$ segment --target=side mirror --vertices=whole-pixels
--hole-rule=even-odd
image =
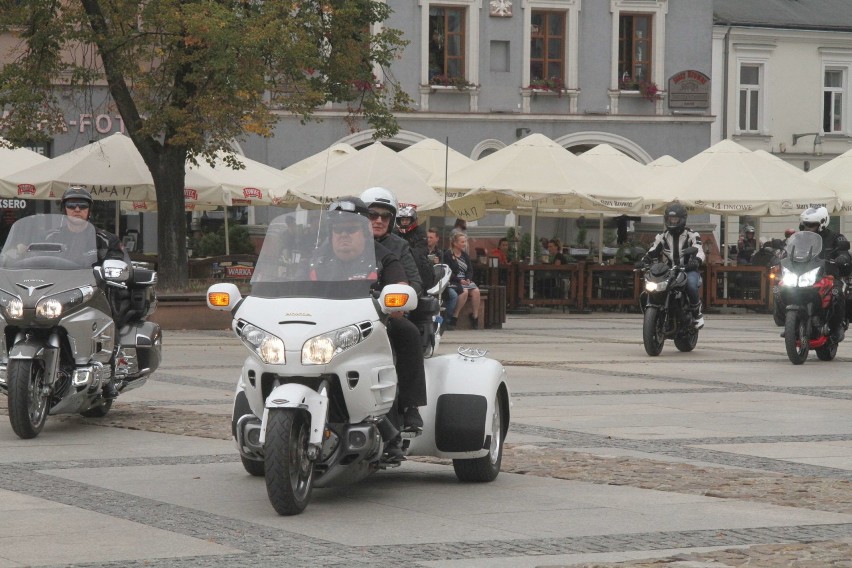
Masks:
[[[242,299],[241,293],[235,284],[231,283],[218,283],[213,285],[208,289],[207,296],[207,303],[208,307],[214,310],[225,311],[231,311]]]
[[[392,284],[384,287],[381,292],[379,300],[381,308],[384,313],[403,312],[414,310],[417,306],[418,300],[415,290],[410,286],[406,284]]]
[[[108,281],[123,283],[128,281],[130,278],[130,265],[121,260],[113,259],[108,259],[103,262],[101,269],[101,274],[104,279]]]

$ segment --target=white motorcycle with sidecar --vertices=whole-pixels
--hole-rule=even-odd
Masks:
[[[402,422],[397,405],[397,374],[385,324],[393,312],[410,311],[418,304],[411,286],[390,283],[379,293],[372,290],[376,277],[376,261],[367,218],[350,212],[368,240],[361,278],[342,277],[337,270],[316,270],[328,256],[328,211],[295,211],[279,216],[270,225],[251,282],[251,293],[244,298],[234,284],[218,283],[208,290],[208,306],[233,313],[232,329],[250,352],[243,365],[236,389],[231,429],[244,467],[250,475],[265,476],[268,495],[275,510],[282,515],[300,514],[308,504],[313,489],[353,483],[378,470],[399,466],[404,459],[387,451],[393,445],[408,456],[421,455],[452,459],[456,477],[462,481],[492,481],[498,476],[509,422],[510,399],[506,373],[502,365],[476,349],[459,349],[458,353],[434,356],[425,360],[428,404],[419,408],[424,422],[422,430],[400,432]]]

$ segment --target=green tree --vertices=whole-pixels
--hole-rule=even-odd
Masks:
[[[11,142],[46,139],[63,127],[62,89],[80,90],[84,95],[94,85],[105,85],[129,135],[151,172],[157,190],[160,280],[168,288],[183,288],[188,278],[184,215],[184,167],[187,159],[211,159],[217,150],[230,151],[230,143],[252,134],[271,136],[278,117],[290,112],[308,121],[315,109],[328,102],[347,103],[352,128],[362,116],[375,128],[377,137],[394,135],[398,128],[391,112],[407,107],[410,100],[385,71],[380,82],[373,74],[374,65],[386,70],[404,44],[400,31],[386,28],[370,36],[371,25],[386,20],[390,9],[378,0],[148,0],[144,2],[125,0],[30,0],[23,2],[0,0],[0,28],[22,40],[0,74],[0,106],[7,113],[0,127]]]
[[[198,239],[197,248],[197,256],[203,257],[224,255],[226,250],[225,241],[224,225],[216,231],[204,234]],[[248,230],[244,227],[240,225],[230,225],[228,231],[229,237],[228,241],[230,254],[255,254],[255,248],[250,238]]]

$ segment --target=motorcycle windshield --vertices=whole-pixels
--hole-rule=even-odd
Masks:
[[[97,244],[95,228],[87,221],[56,214],[38,214],[22,218],[15,222],[0,253],[0,269],[41,269],[70,270],[89,269],[97,263]]]
[[[369,220],[362,215],[345,211],[301,211],[288,212],[276,218],[270,223],[251,282],[251,295],[269,298],[296,297],[347,299],[368,297],[378,278],[379,267],[375,255],[375,246]]]
[[[822,237],[814,232],[808,231],[799,231],[789,237],[785,249],[789,260],[795,263],[807,263],[817,259],[822,251]]]

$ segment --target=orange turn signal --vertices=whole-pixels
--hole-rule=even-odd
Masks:
[[[777,277],[778,276],[774,273],[770,273],[769,276],[770,279],[776,279]]]
[[[384,300],[386,307],[402,307],[408,302],[409,295],[404,293],[390,293],[385,295]]]
[[[223,307],[227,307],[230,302],[230,297],[229,293],[225,292],[209,292],[208,295],[208,301],[212,306]]]

